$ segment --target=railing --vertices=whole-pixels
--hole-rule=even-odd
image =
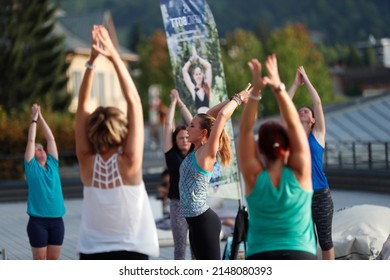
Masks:
[[[24,154],[18,154],[8,155],[0,154],[0,186],[1,188],[1,183],[6,181],[23,180],[24,178]],[[144,150],[143,171],[144,175],[148,175],[157,173],[159,174],[163,171],[165,162],[163,153],[161,149],[151,150]],[[79,171],[78,164],[75,152],[71,151],[67,151],[59,153],[60,163],[60,169],[61,177],[70,178],[79,178]]]
[[[0,154],[0,181],[19,180],[24,178],[24,154],[16,154],[8,155]],[[60,159],[61,167],[65,167],[68,168],[72,166],[77,165],[77,159],[73,151],[68,151],[66,152],[61,152],[59,155]]]
[[[390,170],[390,152],[389,150],[390,142],[327,142],[326,147],[324,161],[324,168],[329,169],[369,170]],[[19,180],[24,178],[23,154],[9,155],[4,155],[0,154],[0,181]],[[78,173],[77,160],[74,152],[69,151],[60,153],[60,160],[61,166],[60,171],[67,177],[72,177],[73,173]],[[163,168],[164,163],[162,152],[150,151],[145,151],[144,156],[144,173],[149,173],[148,170]]]
[[[324,167],[328,169],[342,169],[365,170],[390,170],[389,142],[327,142],[326,146],[324,162]]]

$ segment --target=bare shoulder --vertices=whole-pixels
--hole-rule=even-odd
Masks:
[[[91,155],[89,156],[85,156],[80,159],[79,160],[80,177],[82,182],[84,186],[87,186],[91,184],[92,180],[93,172],[94,168],[94,164],[96,156],[97,155]]]
[[[118,161],[119,171],[122,178],[124,184],[127,185],[137,185],[141,183],[142,179],[142,160],[141,162],[137,162],[133,161],[127,156],[121,153],[118,157]]]

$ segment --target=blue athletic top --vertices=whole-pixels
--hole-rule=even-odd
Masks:
[[[325,149],[318,142],[312,133],[311,131],[308,138],[311,153],[312,165],[312,176],[313,190],[316,191],[323,189],[328,187],[328,182],[325,173],[323,169],[323,157]]]
[[[48,154],[47,156],[46,169],[33,157],[30,162],[24,161],[25,172],[28,189],[28,199],[27,212],[30,216],[46,218],[56,218],[61,217],[66,213],[59,172],[59,162],[52,155]]]
[[[205,212],[209,207],[207,204],[207,195],[211,177],[212,173],[207,171],[203,169],[197,164],[195,155],[195,151],[192,152],[185,158],[180,166],[180,178],[179,182],[180,198],[180,215],[184,217],[193,217],[198,216]]]
[[[292,170],[288,167],[284,167],[281,176],[279,188],[274,188],[267,169],[261,172],[257,178],[253,191],[246,197],[248,206],[249,222],[247,244],[248,250],[246,254],[247,256],[262,252],[281,250],[297,250],[316,254],[316,242],[312,217],[312,212],[311,208],[313,191],[306,191],[301,187]]]

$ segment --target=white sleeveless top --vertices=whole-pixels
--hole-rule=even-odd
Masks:
[[[132,186],[124,185],[120,175],[117,160],[118,153],[116,153],[105,162],[99,154],[96,155],[93,174],[92,186],[84,186],[83,191],[83,196],[82,213],[78,246],[78,251],[85,254],[99,253],[124,250],[136,252],[155,257],[159,256],[159,248],[157,230],[145,186],[143,181],[138,185]]]

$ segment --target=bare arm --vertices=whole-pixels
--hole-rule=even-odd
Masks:
[[[187,107],[181,99],[179,94],[177,91],[177,106],[178,106],[184,120],[187,126],[189,126],[193,118],[192,114],[191,113]]]
[[[303,83],[302,76],[299,70],[300,69],[297,69],[296,74],[294,81],[292,85],[288,91],[288,94],[292,100],[297,90]]]
[[[192,81],[189,73],[189,69],[191,65],[192,61],[192,56],[184,65],[182,69],[182,73],[184,82],[186,86],[190,92],[193,100],[195,100],[195,86]]]
[[[199,62],[205,69],[205,80],[209,87],[212,88],[212,69],[211,65],[208,61],[203,58],[198,56],[198,58],[197,56]]]
[[[47,152],[53,156],[54,158],[58,160],[59,156],[58,157],[58,152],[56,143],[55,138],[50,128],[43,117],[43,116],[39,107],[39,122],[42,127],[45,138],[47,142]]]
[[[138,91],[131,76],[114,45],[113,44],[107,30],[103,26],[99,26],[97,34],[99,41],[103,47],[99,47],[96,43],[92,47],[101,54],[107,57],[112,63],[116,71],[122,91],[122,93],[127,104],[128,133],[124,144],[123,155],[127,158],[129,167],[128,170],[128,174],[133,174],[137,173],[140,181],[142,178],[142,164],[144,141],[144,130],[143,113],[141,101]]]
[[[253,189],[257,176],[264,168],[257,156],[256,145],[253,132],[253,127],[257,118],[257,113],[259,100],[253,98],[249,98],[241,116],[239,127],[238,148],[238,163],[245,182],[245,192],[247,196]],[[262,89],[264,88],[265,84],[261,76],[261,64],[257,59],[253,59],[248,62],[248,65],[252,73],[252,78],[253,88],[251,94],[257,98],[260,94]]]
[[[207,141],[204,145],[204,149],[202,149],[197,157],[198,164],[204,169],[210,171],[212,170],[215,162],[217,154],[219,150],[219,140],[223,130],[226,123],[233,113],[235,109],[239,106],[238,103],[233,100],[227,102],[225,106],[220,110],[217,117],[215,121],[209,137]]]
[[[216,156],[219,150],[219,141],[223,130],[226,123],[233,113],[235,109],[239,106],[239,103],[234,99],[224,102],[224,106],[220,109],[217,116],[207,142],[206,141],[205,147],[202,151],[198,162],[200,166],[207,170],[212,170],[216,159]],[[249,91],[249,85],[242,91]]]
[[[24,157],[27,162],[31,161],[35,154],[35,147],[36,133],[37,123],[39,116],[39,105],[35,104],[33,104],[32,108],[32,112],[31,121],[28,133],[28,138]]]
[[[290,143],[290,155],[288,160],[288,164],[295,174],[303,189],[308,190],[312,190],[311,173],[311,159],[309,145],[307,140],[307,136],[299,119],[298,113],[291,99],[286,91],[279,91],[275,90],[279,87],[281,83],[278,71],[277,60],[276,56],[273,54],[268,57],[265,63],[268,74],[268,84],[271,85],[274,90],[275,94],[280,110],[284,117],[287,127],[287,132]]]
[[[86,68],[80,88],[79,93],[78,101],[78,105],[76,113],[76,127],[75,131],[76,141],[76,154],[79,161],[82,164],[87,157],[93,155],[94,152],[92,144],[89,142],[87,134],[87,121],[89,116],[91,112],[89,111],[88,106],[90,102],[90,96],[92,87],[93,77],[93,70],[89,68]],[[88,63],[92,66],[99,54],[92,46],[91,51],[91,55]],[[92,30],[92,44],[98,44],[98,39],[97,35],[98,27],[94,26]]]
[[[313,104],[313,108],[315,119],[315,124],[313,128],[313,134],[319,143],[324,147],[325,145],[325,138],[326,130],[325,119],[321,100],[319,94],[311,83],[305,71],[303,66],[299,66],[298,71],[301,73],[302,79],[306,86],[308,90]]]
[[[177,90],[173,89],[171,92],[170,96],[171,100],[165,120],[163,134],[164,134],[164,138],[163,149],[164,153],[168,152],[172,147],[173,145],[172,140],[172,136],[174,128],[174,120],[175,110],[177,102],[177,95],[173,94],[173,92]]]
[[[226,100],[226,101],[221,102],[211,108],[207,111],[207,114],[212,116],[215,118],[217,117],[219,112],[230,100]],[[249,82],[248,84],[245,90],[244,90],[239,93],[233,94],[236,96],[241,100],[242,104],[246,104],[248,102],[249,94],[250,89],[251,85]]]
[[[291,87],[290,87],[288,91],[288,94],[292,100],[297,90],[303,83],[302,79],[302,75],[300,74],[299,69],[296,72],[295,78],[293,83]],[[284,117],[282,112],[280,111],[281,118],[281,122],[285,125],[285,122]]]

